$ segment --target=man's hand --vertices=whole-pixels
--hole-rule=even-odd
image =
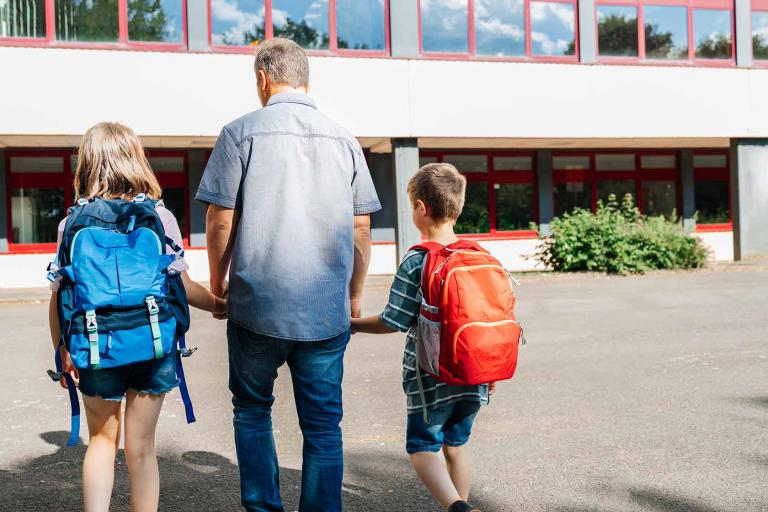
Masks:
[[[354,260],[353,273],[349,288],[351,307],[350,315],[354,318],[360,318],[361,314],[361,304],[364,286],[370,259],[370,215],[354,216]]]
[[[63,344],[59,348],[62,364],[62,376],[59,381],[60,386],[66,390],[68,387],[67,380],[63,376],[64,373],[69,373],[74,381],[76,386],[79,382],[79,372],[74,366],[69,352]]]
[[[229,293],[228,281],[224,280],[221,284],[215,287],[211,285],[211,291],[216,297],[216,303],[211,315],[218,320],[223,320],[227,319],[227,301]]]

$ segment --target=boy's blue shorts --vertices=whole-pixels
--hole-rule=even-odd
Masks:
[[[176,351],[172,352],[159,359],[127,365],[121,367],[79,371],[79,388],[81,393],[86,396],[97,397],[111,401],[121,401],[129,388],[141,394],[159,395],[168,392],[179,385],[179,380],[176,375],[177,358]]]
[[[463,446],[469,439],[474,421],[481,406],[479,402],[465,400],[461,400],[428,410],[429,423],[425,424],[422,411],[412,413],[407,415],[406,452],[410,454],[421,452],[439,452],[443,445],[454,447]]]

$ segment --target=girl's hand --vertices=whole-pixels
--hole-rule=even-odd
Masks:
[[[220,297],[216,297],[215,302],[214,309],[212,313],[214,318],[222,320],[227,318],[227,301]]]
[[[69,373],[74,381],[76,386],[79,382],[79,373],[77,368],[75,368],[73,363],[69,352],[64,345],[60,345],[59,349],[62,362],[62,377],[59,381],[61,388],[68,389],[67,380],[63,376],[64,373]]]

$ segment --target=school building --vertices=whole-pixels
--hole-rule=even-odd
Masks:
[[[251,53],[254,43],[276,36],[291,37],[309,50],[311,67],[311,92],[321,110],[351,130],[364,147],[384,208],[373,216],[373,273],[394,272],[398,253],[419,238],[411,224],[405,183],[421,162],[453,162],[468,178],[466,207],[457,227],[463,235],[479,240],[513,269],[531,269],[538,236],[547,233],[552,219],[574,207],[593,208],[610,194],[632,193],[643,213],[679,216],[687,229],[705,241],[714,260],[733,260],[768,251],[768,0],[0,0],[0,287],[44,286],[44,269],[54,250],[57,224],[73,201],[71,183],[78,137],[92,124],[105,120],[123,121],[141,135],[164,190],[164,201],[180,220],[195,278],[206,279],[205,207],[193,198],[215,138],[225,123],[258,107]]]

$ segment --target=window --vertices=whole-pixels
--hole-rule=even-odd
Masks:
[[[55,16],[56,24],[55,28],[56,40],[61,41],[96,42],[118,42],[119,35],[118,0],[55,0]]]
[[[210,0],[211,34],[212,44],[218,46],[242,46],[256,44],[265,39],[265,9],[264,0]]]
[[[184,43],[184,7],[183,0],[128,0],[128,39],[132,41],[159,42],[180,44]]]
[[[188,200],[189,192],[186,153],[181,152],[153,150],[148,152],[148,160],[162,188],[162,199],[166,207],[173,213],[177,220],[184,240],[188,243],[189,234],[188,229],[189,207]]]
[[[679,175],[676,155],[672,153],[649,152],[635,153],[605,151],[585,154],[553,154],[554,211],[557,217],[576,208],[595,210],[598,201],[607,202],[612,195],[620,203],[628,193],[642,212],[648,215],[664,215],[670,217],[676,216],[679,210],[678,205]]]
[[[0,38],[12,38],[27,39],[46,38],[46,25],[45,0],[36,0],[21,2],[9,0],[0,1]]]
[[[497,154],[432,151],[424,151],[420,156],[420,163],[444,162],[453,164],[467,179],[467,185],[464,209],[455,227],[455,231],[460,234],[485,235],[496,235],[513,232],[527,236],[536,236],[531,227],[536,220],[536,206],[535,176],[533,155],[529,153],[501,153]]]
[[[311,49],[328,49],[330,44],[329,19],[329,5],[328,0],[272,0],[272,24],[274,37],[282,37],[291,39],[304,48]]]
[[[384,0],[336,0],[336,15],[337,47],[341,49],[362,50],[376,50],[381,51],[386,50],[387,32],[387,7]]]
[[[605,59],[638,59],[652,61],[686,61],[694,59],[701,61],[733,63],[733,1],[720,0],[599,0],[596,14],[599,56]]]
[[[730,228],[731,219],[730,208],[729,165],[727,152],[702,152],[694,154],[694,201],[697,218],[697,224],[712,227],[712,225]]]
[[[751,18],[752,24],[753,55],[755,60],[760,61],[768,61],[768,1],[759,2],[756,0],[753,3],[753,10]]]
[[[12,188],[11,193],[11,212],[12,224],[11,239],[18,244],[55,244],[57,240],[57,226],[65,216],[65,206],[64,191],[60,189],[28,188]]]
[[[465,54],[470,56],[509,58],[542,57],[576,61],[576,9],[574,0],[447,0],[420,0],[421,48],[427,54]]]

